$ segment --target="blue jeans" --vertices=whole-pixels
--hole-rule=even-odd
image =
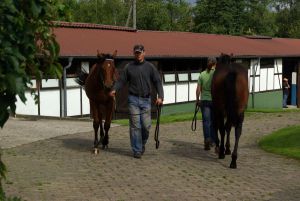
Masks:
[[[213,115],[212,101],[201,101],[201,108],[202,116],[203,126],[203,130],[204,138],[206,141],[209,140],[212,142],[215,142],[213,119],[214,118]]]
[[[134,153],[141,153],[142,151],[142,146],[146,144],[147,141],[149,136],[149,132],[151,125],[151,97],[149,98],[144,98],[131,95],[129,95],[128,98],[129,119],[130,123],[130,140],[132,149]]]
[[[288,96],[290,94],[284,93],[283,94],[283,107],[286,107],[287,106],[287,102]]]

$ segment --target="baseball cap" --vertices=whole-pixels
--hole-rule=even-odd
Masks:
[[[136,52],[143,52],[144,50],[144,46],[140,44],[138,44],[134,46],[133,51]]]

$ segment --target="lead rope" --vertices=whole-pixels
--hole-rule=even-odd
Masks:
[[[197,105],[199,104],[196,104],[195,109],[194,115],[191,126],[192,131],[196,131],[197,125],[196,126],[197,122],[197,114],[200,108],[201,107]]]
[[[155,134],[154,138],[156,142],[156,149],[160,148],[159,147],[160,142],[159,141],[159,127],[160,121],[161,109],[161,105],[157,105],[156,108],[157,106],[157,119],[156,123]]]

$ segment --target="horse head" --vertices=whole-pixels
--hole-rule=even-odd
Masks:
[[[104,89],[110,90],[113,86],[118,77],[118,73],[115,67],[114,60],[117,54],[117,49],[112,55],[108,54],[106,54],[100,53],[97,49],[98,64],[100,68],[99,70],[100,82]]]
[[[222,53],[221,54],[218,60],[218,63],[224,64],[228,64],[232,63],[233,54],[231,53],[230,55]]]

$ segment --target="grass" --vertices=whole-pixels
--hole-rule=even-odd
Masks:
[[[269,108],[257,109],[248,108],[246,111],[246,113],[277,113],[282,112],[286,113],[295,112],[299,112],[300,110],[296,108],[283,110],[283,109],[280,108],[276,109]]]
[[[282,155],[300,160],[300,126],[292,126],[290,127],[284,128],[277,131],[268,135],[263,137],[259,142],[259,146],[266,151]]]
[[[194,114],[195,113],[183,113],[181,114],[177,114],[162,116],[160,118],[160,124],[170,123],[179,122],[188,121],[192,121]],[[129,120],[127,119],[121,119],[117,120],[113,120],[112,123],[115,123],[121,125],[129,125]],[[197,120],[198,120],[202,119],[201,114],[201,112],[198,112],[197,116]],[[152,124],[156,124],[156,119],[153,119],[152,122]]]
[[[192,113],[186,113],[176,114],[161,116],[160,121],[161,124],[170,123],[180,122],[187,121],[192,121],[192,120],[194,116],[194,112],[190,112]],[[298,109],[290,109],[286,110],[280,109],[247,109],[246,111],[246,115],[250,115],[254,113],[283,113],[296,112],[300,112],[300,110]],[[125,126],[129,125],[129,120],[127,119],[121,119],[117,120],[113,120],[112,122],[116,124],[122,125],[126,125]],[[200,110],[197,114],[197,120],[201,120],[202,119]],[[152,124],[155,124],[156,122],[155,118],[153,121],[152,119]]]

